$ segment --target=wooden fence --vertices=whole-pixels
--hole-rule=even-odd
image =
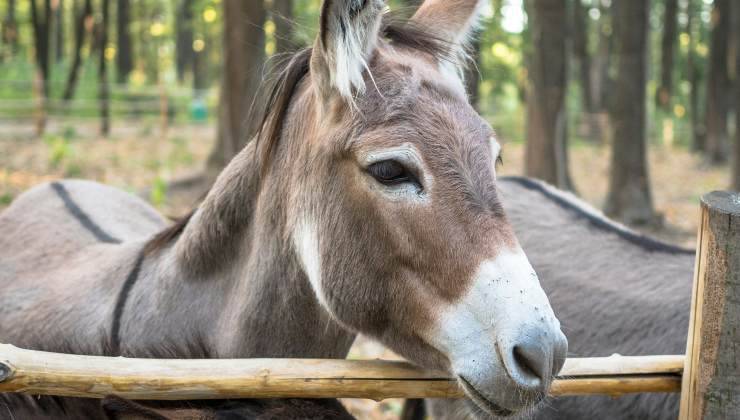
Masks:
[[[132,399],[153,399],[168,400],[246,398],[367,398],[378,400],[389,398],[458,398],[464,397],[455,380],[444,373],[425,371],[403,362],[344,360],[263,359],[223,360],[174,360],[132,359],[58,354],[19,349],[10,345],[0,345],[0,392],[20,392],[37,395],[52,395],[99,398],[112,394]],[[690,323],[686,356],[657,356],[568,359],[561,373],[552,386],[551,396],[607,394],[614,396],[643,392],[681,392],[681,419],[723,419],[740,418],[740,195],[716,191],[703,197]]]

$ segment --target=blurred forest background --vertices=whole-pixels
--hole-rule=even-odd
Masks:
[[[677,244],[694,244],[700,195],[714,189],[740,189],[740,2],[731,0],[491,0],[479,40],[470,53],[475,62],[466,75],[471,101],[493,126],[504,145],[502,174],[527,174],[568,189],[615,218]],[[198,201],[220,169],[248,140],[249,110],[262,80],[271,76],[270,68],[292,51],[312,45],[317,28],[321,0],[0,0],[0,210],[26,189],[45,180],[66,177],[93,179],[143,195],[168,216],[181,216]],[[361,418],[392,419],[401,411],[399,402],[347,401],[349,408]],[[349,356],[393,358],[384,348],[367,340],[359,340]],[[406,16],[413,14],[416,0],[392,0],[388,5]]]
[[[504,174],[529,174],[574,192],[611,216],[674,242],[692,244],[697,223],[698,196],[713,189],[740,188],[740,123],[740,2],[727,0],[491,0],[479,41],[470,52],[475,61],[466,79],[472,102],[493,126],[504,144]],[[0,210],[34,183],[57,177],[80,177],[94,179],[143,194],[167,214],[177,216],[193,205],[222,166],[246,143],[249,107],[275,62],[296,49],[310,46],[317,30],[320,0],[0,0]],[[392,0],[388,6],[408,16],[413,13],[416,0]]]

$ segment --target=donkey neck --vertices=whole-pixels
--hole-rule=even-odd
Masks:
[[[176,243],[160,252],[156,259],[162,262],[156,272],[168,272],[166,286],[171,293],[159,293],[156,303],[157,313],[179,314],[162,328],[184,333],[183,328],[192,329],[198,340],[204,340],[216,357],[294,357],[345,358],[355,335],[343,329],[319,303],[297,259],[292,243],[285,233],[285,204],[280,193],[260,183],[254,144],[249,144],[225,169],[204,201],[185,228]],[[182,302],[194,302],[189,308],[182,308]]]

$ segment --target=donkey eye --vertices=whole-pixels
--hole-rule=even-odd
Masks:
[[[392,160],[387,160],[374,163],[367,168],[368,172],[379,182],[386,185],[394,185],[414,181],[414,179],[410,172],[399,162]]]

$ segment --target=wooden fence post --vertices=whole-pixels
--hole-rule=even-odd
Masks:
[[[701,217],[687,349],[683,376],[680,415],[680,420],[740,419],[740,193],[714,192],[701,197]]]

